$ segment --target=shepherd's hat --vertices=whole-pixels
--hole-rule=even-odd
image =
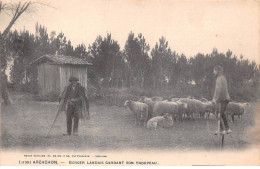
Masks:
[[[69,82],[75,82],[79,81],[79,79],[75,77],[71,76],[73,77],[70,77]]]

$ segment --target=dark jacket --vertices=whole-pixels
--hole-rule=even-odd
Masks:
[[[73,103],[76,108],[76,110],[78,114],[80,119],[88,118],[89,114],[88,108],[89,110],[89,105],[88,100],[85,94],[85,88],[78,83],[77,84],[74,91],[73,92],[72,85],[73,84],[70,84],[66,87],[65,88],[60,97],[61,111],[66,111],[67,109],[67,105],[71,103]],[[70,100],[73,99],[73,101]],[[74,92],[73,94],[71,93]]]
[[[229,101],[230,99],[230,95],[229,97],[227,82],[226,78],[222,75],[221,74],[219,75],[218,76],[216,80],[216,85],[214,94],[213,98],[216,102]]]

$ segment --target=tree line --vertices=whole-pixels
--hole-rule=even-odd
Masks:
[[[250,61],[242,56],[233,55],[231,49],[225,53],[221,53],[215,48],[208,54],[199,53],[192,57],[188,58],[182,53],[180,54],[171,49],[166,38],[161,36],[152,49],[141,33],[137,34],[130,32],[123,48],[121,48],[117,41],[113,39],[111,34],[108,33],[105,37],[99,35],[93,43],[90,43],[88,47],[84,44],[80,44],[75,47],[72,46],[71,42],[62,32],[58,33],[54,31],[48,34],[47,28],[37,23],[35,27],[35,34],[25,30],[19,31],[15,30],[9,32],[4,42],[5,53],[7,56],[9,63],[13,63],[11,69],[10,80],[16,90],[21,90],[37,92],[37,74],[36,67],[28,67],[28,64],[44,54],[63,55],[67,55],[81,58],[93,63],[88,72],[89,81],[98,89],[105,88],[114,88],[133,87],[149,89],[160,93],[164,90],[174,90],[178,93],[179,90],[192,90],[199,91],[206,97],[211,97],[214,86],[214,78],[212,69],[217,64],[221,64],[224,68],[231,92],[231,94],[237,95],[239,91],[247,89],[245,92],[250,92],[247,90],[257,90],[260,65],[256,65],[255,61]],[[240,94],[245,96],[245,93]]]

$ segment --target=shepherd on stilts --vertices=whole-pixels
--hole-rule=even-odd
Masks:
[[[217,106],[218,127],[218,129],[215,133],[215,135],[219,135],[219,141],[221,150],[223,147],[224,140],[224,136],[225,134],[229,134],[232,132],[229,127],[227,119],[225,112],[227,106],[230,100],[230,97],[228,91],[227,81],[224,75],[223,74],[223,67],[219,65],[218,65],[214,67],[214,75],[217,76],[215,90],[212,102]],[[221,135],[222,137],[222,138],[220,137]]]

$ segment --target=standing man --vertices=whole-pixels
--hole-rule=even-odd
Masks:
[[[227,81],[225,77],[223,75],[223,67],[219,65],[218,65],[214,67],[214,75],[217,76],[216,83],[216,85],[214,95],[212,102],[217,106],[217,112],[220,113],[220,118],[222,119],[220,125],[220,134],[229,134],[232,132],[229,128],[228,122],[227,119],[225,112],[227,106],[230,100],[230,97],[228,92]],[[215,135],[218,135],[218,131],[217,132],[216,130]],[[224,122],[224,127],[223,125]],[[223,124],[222,122],[223,120]]]
[[[66,114],[67,133],[62,134],[65,136],[70,135],[71,135],[72,131],[72,120],[73,122],[73,135],[78,136],[78,127],[79,119],[81,118],[85,118],[89,119],[89,113],[88,108],[89,110],[89,105],[88,100],[85,94],[85,88],[79,83],[78,82],[78,78],[72,76],[69,80],[69,84],[64,90],[61,96],[60,97],[60,101],[62,108],[62,110],[65,110]]]

